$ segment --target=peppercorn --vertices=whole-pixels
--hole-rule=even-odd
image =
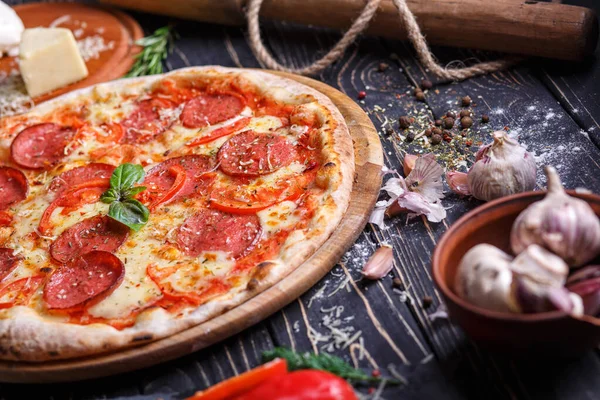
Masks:
[[[462,105],[463,107],[467,107],[471,105],[471,98],[468,96],[466,96],[461,99]]]
[[[425,130],[424,134],[426,135],[424,136],[431,137],[432,133],[432,129],[427,129],[428,130]]]
[[[366,96],[366,92],[364,91],[359,91],[358,96],[357,96],[359,100],[364,99]]]
[[[392,135],[394,132],[393,128],[389,127],[386,130],[386,134],[388,135]]]
[[[380,63],[378,68],[379,72],[384,72],[388,69],[389,65],[386,63],[382,63],[384,62]]]
[[[417,92],[415,96],[418,101],[424,101],[425,99],[425,94],[421,91],[419,92]]]
[[[422,305],[424,309],[426,309],[430,307],[433,303],[433,300],[431,296],[424,296],[422,299]]]
[[[463,117],[462,117],[460,121],[462,128],[466,129],[470,128],[473,124],[473,121],[471,117],[467,116]]]
[[[448,117],[452,118],[456,118],[456,114],[452,111],[448,111],[446,115]]]
[[[392,284],[394,288],[403,289],[404,286],[402,281],[401,279],[396,277],[392,280]]]
[[[442,130],[439,128],[435,128],[432,130],[432,134],[435,135],[440,135],[442,134]]]
[[[462,137],[466,137],[467,133],[466,129],[465,131],[464,129],[462,132],[461,130],[461,135]]]
[[[469,110],[463,110],[460,112],[460,116],[461,118],[464,117],[470,117],[471,115],[471,111]]]
[[[443,124],[444,128],[449,129],[450,129],[453,127],[455,122],[454,118],[450,117],[446,117],[443,122]]]
[[[482,123],[488,123],[489,121],[489,116],[487,114],[483,114],[481,119]]]
[[[440,126],[442,125],[442,120],[440,119],[436,120],[435,119],[434,125],[439,127]]]
[[[426,79],[423,79],[421,82],[421,88],[425,89],[429,89],[432,88],[433,85],[431,81]]]
[[[432,134],[431,142],[433,145],[437,145],[437,144],[441,143],[442,139],[442,136],[438,134],[434,134],[433,136]]]
[[[409,117],[407,116],[401,116],[399,119],[399,125],[401,129],[406,129],[411,126],[411,121]]]
[[[409,132],[406,137],[406,141],[408,142],[412,142],[414,140],[415,136],[416,135],[412,132]]]

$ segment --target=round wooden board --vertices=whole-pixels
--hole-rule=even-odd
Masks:
[[[290,78],[319,90],[330,98],[344,116],[354,143],[356,168],[356,174],[349,207],[340,224],[329,239],[317,250],[313,256],[277,284],[237,307],[204,323],[169,337],[144,345],[109,354],[85,358],[44,363],[0,362],[0,381],[18,383],[40,383],[74,381],[117,374],[150,366],[192,353],[223,340],[259,322],[282,308],[300,296],[325,276],[354,242],[366,224],[380,191],[383,160],[382,148],[377,132],[369,118],[355,102],[343,93],[321,82],[309,78],[278,72],[273,73]]]
[[[89,74],[87,78],[67,86],[39,96],[33,99],[36,104],[73,90],[82,88],[121,77],[128,72],[134,62],[134,56],[140,48],[132,43],[143,37],[143,31],[136,21],[125,13],[105,7],[71,3],[32,3],[15,6],[14,9],[22,20],[26,28],[39,27],[47,27],[55,21],[62,17],[68,16],[58,27],[67,28],[73,31],[77,41],[85,40],[98,43],[101,36],[106,46],[112,43],[111,48],[98,52],[98,57],[87,59],[86,64]],[[17,59],[11,57],[0,58],[0,71],[10,74],[12,70],[18,69]]]

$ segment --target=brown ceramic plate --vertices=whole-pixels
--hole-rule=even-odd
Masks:
[[[562,312],[551,312],[535,314],[511,314],[492,311],[480,308],[459,297],[454,290],[454,280],[459,263],[465,253],[477,244],[488,243],[510,253],[509,237],[512,225],[519,213],[532,203],[540,200],[545,196],[545,192],[529,192],[510,196],[489,202],[473,210],[462,217],[445,233],[435,249],[432,261],[434,279],[446,302],[451,319],[462,327],[465,333],[480,344],[493,350],[519,355],[539,354],[549,356],[569,356],[579,354],[600,344],[600,320],[587,317],[576,319]],[[570,195],[587,201],[596,214],[600,216],[600,195],[584,194],[567,191]]]

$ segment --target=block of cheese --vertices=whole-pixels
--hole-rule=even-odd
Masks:
[[[24,30],[21,41],[19,53],[19,67],[29,95],[33,97],[49,92],[80,80],[88,76],[88,72],[85,63],[80,54],[73,34],[69,29],[61,28],[33,28]]]
[[[18,49],[24,27],[22,21],[13,9],[1,1],[0,2],[0,58],[4,52],[10,55],[14,55]]]

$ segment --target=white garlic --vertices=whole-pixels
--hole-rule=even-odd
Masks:
[[[513,274],[510,267],[512,257],[490,244],[479,244],[468,251],[463,257],[460,263],[455,280],[455,288],[458,295],[473,304],[486,309],[503,312],[518,312],[519,309],[514,300],[512,289]]]
[[[526,277],[530,280],[542,285],[557,287],[563,287],[566,281],[567,276],[569,272],[569,267],[561,258],[551,253],[542,247],[535,244],[529,246],[515,258],[511,264],[511,268],[513,272],[522,276]]]
[[[587,202],[570,196],[565,192],[554,167],[546,167],[545,171],[548,179],[548,193],[544,199],[530,205],[519,215],[513,225],[510,238],[512,251],[517,255],[530,245],[535,244],[542,246],[556,254],[571,266],[580,266],[591,260],[600,253],[600,221]]]
[[[475,163],[468,172],[468,184],[470,192],[477,199],[488,201],[512,194],[533,190],[536,180],[536,165],[533,155],[525,150],[517,141],[509,137],[505,131],[497,131],[492,134],[494,141],[480,149],[477,154]]]

